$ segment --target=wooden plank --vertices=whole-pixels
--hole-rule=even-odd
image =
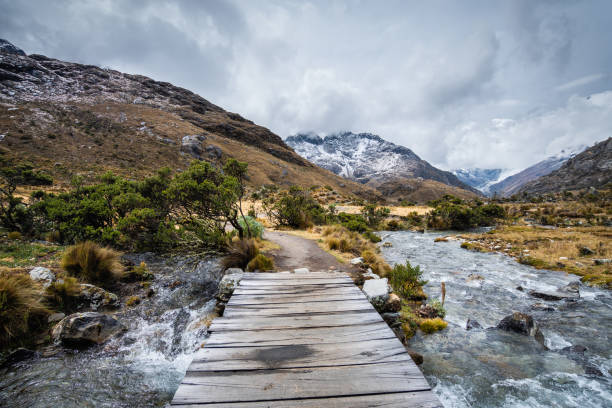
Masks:
[[[332,278],[348,278],[348,274],[341,272],[311,272],[307,274],[299,274],[283,272],[276,272],[272,273],[244,273],[242,280],[255,280],[259,279],[264,280],[274,279],[277,280],[292,280],[309,279]]]
[[[251,286],[261,287],[294,285],[302,287],[316,285],[348,285],[355,286],[354,282],[348,278],[322,278],[320,279],[286,280],[275,280],[271,279],[265,280],[259,280],[255,279],[251,280],[241,280],[238,285],[242,287]]]
[[[204,348],[197,351],[189,368],[188,372],[211,371],[249,370],[287,368],[324,367],[350,365],[387,363],[389,362],[412,361],[403,346],[395,339],[359,341],[350,345],[344,344],[290,345],[283,346],[227,348]]]
[[[279,346],[297,344],[304,345],[337,343],[354,343],[362,341],[381,339],[392,339],[396,338],[393,332],[383,321],[365,325],[318,328],[307,328],[278,331],[271,335],[270,331],[264,330],[240,331],[222,331],[212,333],[205,345],[206,348],[217,347],[242,347],[265,346]]]
[[[250,317],[228,318],[224,317],[215,319],[209,329],[210,332],[233,330],[278,330],[313,327],[333,327],[353,325],[363,325],[382,321],[380,315],[372,309],[372,311],[343,313],[337,314],[330,313],[330,314],[307,316],[275,317],[262,317],[256,316]]]
[[[324,294],[330,296],[341,293],[350,293],[364,295],[355,285],[323,285],[301,286],[285,285],[287,286],[268,286],[264,287],[246,286],[239,286],[234,289],[233,296],[246,294],[251,295],[256,295],[275,296],[283,294],[300,295]]]
[[[306,399],[257,402],[221,403],[213,405],[216,408],[319,408],[323,407],[330,408],[434,408],[443,408],[443,406],[434,394],[429,391],[421,391],[419,392],[410,392],[379,394],[373,395]],[[202,404],[190,404],[186,405],[181,405],[182,408],[200,408],[210,406]]]
[[[282,369],[227,372],[194,372],[188,371],[174,397],[173,404],[239,402],[245,402],[328,397],[422,391],[429,390],[429,386],[417,367],[413,364],[404,362],[335,367],[321,367],[314,369]]]
[[[255,316],[259,317],[270,316],[301,315],[311,315],[325,313],[332,313],[371,310],[372,307],[368,301],[364,299],[358,299],[354,300],[347,300],[340,302],[323,302],[301,303],[273,304],[243,305],[228,304],[224,310],[223,316],[227,318]]]
[[[340,302],[354,300],[364,300],[363,294],[355,292],[346,292],[344,293],[331,293],[328,295],[317,294],[309,295],[279,294],[275,296],[267,296],[262,294],[251,295],[245,294],[232,296],[227,304],[228,306],[237,305],[264,305],[268,304],[272,305],[276,304],[277,305],[295,303],[333,302]]]

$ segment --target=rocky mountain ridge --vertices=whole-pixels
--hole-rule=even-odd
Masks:
[[[508,197],[516,193],[525,185],[530,182],[548,174],[558,169],[568,160],[584,150],[587,146],[579,145],[574,147],[566,149],[535,164],[517,173],[489,186],[488,191],[489,195],[497,195],[503,197]]]
[[[554,192],[560,192],[566,190],[577,190],[589,188],[602,188],[612,183],[612,137],[609,138],[592,146],[580,153],[571,157],[567,160],[556,170],[523,185],[518,192],[521,193],[534,193],[538,194]]]
[[[452,173],[463,182],[480,191],[487,194],[491,185],[492,185],[498,181],[504,169],[493,169],[473,168],[463,169],[458,169],[452,170]]]
[[[270,184],[330,185],[340,192],[376,197],[375,191],[356,183],[345,180],[307,161],[297,154],[277,135],[235,113],[229,112],[188,90],[143,76],[127,74],[110,69],[58,60],[41,55],[29,55],[3,39],[0,46],[0,153],[29,161],[51,173],[57,180],[66,182],[76,173],[93,179],[101,172],[109,170],[132,177],[147,175],[164,165],[176,170],[185,169],[191,160],[200,159],[217,163],[225,157],[232,157],[249,163],[249,183],[255,186]]]
[[[341,176],[376,188],[382,184],[399,179],[419,179],[430,180],[478,194],[477,190],[462,182],[452,173],[438,169],[419,157],[410,149],[387,141],[376,135],[369,133],[342,132],[321,137],[313,133],[302,133],[288,137],[285,141],[290,146],[299,154],[306,159]]]

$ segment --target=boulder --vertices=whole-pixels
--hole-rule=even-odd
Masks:
[[[209,157],[212,158],[220,159],[222,156],[222,150],[218,147],[214,145],[210,145],[206,146],[206,151]]]
[[[35,351],[24,348],[17,348],[17,349],[8,354],[2,361],[0,364],[0,368],[4,368],[9,367],[14,364],[33,358],[37,357],[40,355]]]
[[[362,290],[368,299],[374,306],[378,310],[382,310],[389,296],[388,281],[386,277],[381,279],[372,279],[365,281]]]
[[[585,346],[579,345],[575,345],[571,346],[565,347],[560,350],[563,353],[570,353],[583,355],[587,349]]]
[[[359,265],[363,263],[363,258],[359,257],[358,257],[350,260],[351,265]]]
[[[511,331],[517,333],[529,336],[534,336],[538,330],[532,316],[530,315],[518,312],[515,312],[511,315],[507,316],[498,323],[497,328],[507,331]]]
[[[567,285],[556,290],[550,291],[545,291],[533,290],[529,292],[530,296],[549,301],[570,300],[574,300],[580,298],[579,289],[579,281],[574,281]]]
[[[466,330],[478,329],[482,329],[482,328],[481,324],[477,321],[472,319],[468,319],[466,323]]]
[[[87,312],[83,313],[76,313],[68,316],[61,320],[54,328],[52,333],[52,337],[55,342],[71,347],[84,347],[96,344],[101,344],[117,334],[125,330],[125,327],[114,317],[104,314],[96,312]]]
[[[116,308],[120,306],[120,300],[116,295],[101,288],[90,284],[80,284],[79,303],[78,309],[81,310],[86,309],[90,309],[94,311],[103,310],[108,310]]]
[[[182,138],[181,144],[180,151],[184,153],[189,154],[195,158],[200,159],[201,155],[203,151],[201,143],[206,137],[202,135],[187,135]]]
[[[30,278],[34,281],[40,282],[45,289],[49,287],[56,279],[55,275],[53,273],[50,269],[43,267],[36,267],[29,271]]]
[[[384,306],[384,310],[387,312],[398,312],[401,310],[402,306],[401,298],[397,295],[393,293],[391,293],[385,302]]]
[[[238,285],[244,274],[243,270],[239,268],[229,268],[221,280],[219,284],[219,289],[217,295],[217,299],[223,302],[227,302],[233,293],[234,290]]]

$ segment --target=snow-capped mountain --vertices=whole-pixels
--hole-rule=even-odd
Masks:
[[[370,133],[361,133],[343,132],[330,135],[323,138],[313,133],[303,133],[288,137],[285,142],[290,146],[300,155],[310,161],[343,177],[374,186],[392,179],[403,178],[419,178],[432,180],[471,191],[478,192],[473,188],[459,180],[454,174],[434,167],[424,160],[420,159],[414,152],[407,148],[384,140],[378,136]]]
[[[452,170],[452,173],[456,175],[461,181],[477,189],[486,194],[487,194],[490,186],[498,181],[503,171],[502,169],[493,169],[472,168],[468,169],[458,169]]]
[[[585,150],[588,146],[582,145],[577,146],[565,149],[560,152],[517,173],[506,178],[501,181],[490,186],[488,193],[492,195],[496,194],[503,197],[507,197],[516,193],[526,184],[538,178],[549,174],[558,169],[568,160]]]

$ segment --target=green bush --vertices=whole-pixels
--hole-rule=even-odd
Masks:
[[[104,248],[91,241],[87,241],[68,248],[65,252],[62,259],[62,268],[71,275],[90,283],[107,286],[111,285],[121,278],[124,269],[119,260],[120,254],[109,248]]]
[[[274,269],[274,263],[272,259],[267,257],[260,253],[255,256],[248,264],[246,270],[249,271],[269,271]]]
[[[410,299],[414,297],[420,297],[422,291],[421,287],[427,282],[422,279],[422,272],[419,266],[412,266],[408,260],[405,265],[401,264],[396,264],[388,275],[390,284],[395,292],[402,297],[406,299]]]
[[[277,197],[270,196],[263,201],[264,210],[272,221],[278,226],[286,226],[300,229],[307,228],[313,225],[325,224],[327,221],[327,212],[318,202],[311,197],[309,191],[305,190],[298,186],[292,186],[288,191],[280,193]]]
[[[337,215],[339,223],[349,230],[358,232],[363,233],[369,230],[369,228],[364,217],[359,214],[350,214],[342,212]]]
[[[377,235],[371,231],[367,231],[363,233],[363,236],[370,241],[370,242],[375,243],[381,242],[382,239]]]
[[[264,228],[262,224],[257,221],[252,217],[247,215],[248,216],[242,217],[238,221],[244,230],[246,234],[250,231],[250,237],[255,238],[262,238],[263,236]]]
[[[27,275],[12,275],[0,274],[0,351],[14,345],[22,345],[32,340],[27,335],[30,330],[40,327],[45,323],[44,317],[50,312],[44,305],[41,293],[39,289]]]

